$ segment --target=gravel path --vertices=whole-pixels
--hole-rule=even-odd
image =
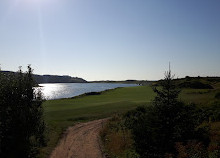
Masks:
[[[72,127],[69,127],[58,145],[54,150],[51,155],[50,158],[104,158],[104,156],[101,149],[100,141],[99,132],[103,126],[103,124],[108,120],[106,119],[101,119],[99,120],[92,121],[85,123],[80,123]]]

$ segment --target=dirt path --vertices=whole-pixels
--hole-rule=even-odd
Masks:
[[[81,123],[76,125],[72,127],[69,127],[58,145],[54,150],[51,155],[50,158],[104,158],[104,156],[101,149],[100,143],[99,132],[101,129],[103,125],[103,123],[107,121],[107,119],[99,119],[101,120],[97,120],[85,123]]]

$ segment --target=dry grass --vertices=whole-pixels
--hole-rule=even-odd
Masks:
[[[134,153],[133,146],[133,141],[131,133],[129,130],[125,130],[125,128],[123,127],[121,122],[124,121],[118,116],[114,116],[103,128],[101,132],[100,133],[102,139],[105,147],[105,152],[109,154],[107,155],[110,157],[127,158],[131,157],[135,157],[136,154]]]

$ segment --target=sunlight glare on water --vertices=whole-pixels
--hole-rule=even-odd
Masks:
[[[129,87],[138,86],[135,84],[126,84],[108,83],[49,83],[45,84],[39,84],[41,90],[45,99],[49,100],[53,99],[68,98],[80,95],[85,93],[92,92],[98,92],[103,91],[109,89],[113,89],[119,87]]]
[[[65,95],[65,93],[67,90],[66,86],[62,84],[40,84],[40,86],[43,86],[41,89],[45,98],[48,99],[56,98],[62,95]]]

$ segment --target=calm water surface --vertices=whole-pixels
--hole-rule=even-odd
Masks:
[[[50,100],[53,99],[68,98],[80,95],[85,93],[92,92],[98,92],[119,87],[128,87],[139,86],[136,84],[127,84],[109,83],[52,83],[48,84],[38,84],[41,86],[41,90],[45,98]]]

